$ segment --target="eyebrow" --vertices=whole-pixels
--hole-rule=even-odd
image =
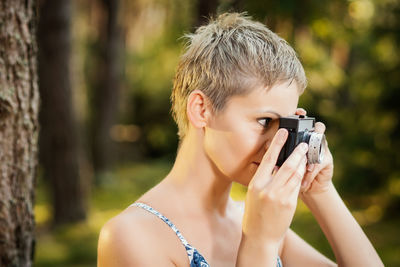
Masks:
[[[278,113],[274,111],[270,110],[260,110],[257,112],[264,113],[271,113],[275,115],[279,118],[283,117]]]

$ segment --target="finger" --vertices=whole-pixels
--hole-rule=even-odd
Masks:
[[[315,167],[315,164],[307,164],[306,168],[306,172],[302,181],[301,189],[304,190],[307,186],[313,179],[312,177],[311,179],[311,175]]]
[[[300,143],[291,154],[286,161],[282,165],[274,178],[274,182],[276,186],[280,186],[286,184],[289,178],[298,170],[299,166],[308,150],[308,145],[305,143]]]
[[[307,164],[307,172],[312,172],[315,166],[314,164]]]
[[[306,191],[306,190],[312,182],[314,180],[315,176],[314,177],[313,172],[306,172],[302,181],[301,185],[301,189],[303,192]]]
[[[296,177],[296,178],[293,179],[299,179],[295,182],[292,183],[294,184],[287,187],[289,195],[288,197],[290,202],[297,203],[297,199],[298,199],[301,187],[301,178]],[[306,164],[307,160],[305,160],[303,164],[299,167],[303,169],[300,169],[300,174],[302,171],[304,175],[306,168]]]
[[[297,169],[290,178],[287,182],[285,186],[285,191],[290,194],[294,192],[298,187],[300,188],[299,184],[300,185],[306,172],[306,168],[307,160],[306,156],[304,156],[301,161]]]
[[[297,199],[298,201],[301,185],[301,183],[298,183],[298,184],[295,188],[291,194],[289,198],[289,201],[293,201],[293,202],[297,203]]]
[[[296,115],[306,115],[306,113],[307,113],[305,109],[301,108],[297,108],[295,114]]]
[[[315,125],[315,132],[320,133],[324,133],[326,129],[326,127],[324,123],[320,122],[316,122]]]
[[[325,150],[325,154],[328,150],[329,152],[329,149],[328,142],[326,138],[324,138],[324,142],[323,145]]]
[[[279,167],[277,166],[275,166],[272,172],[272,176],[274,176],[277,172],[279,169]]]
[[[252,180],[252,183],[257,183],[261,181],[265,180],[265,176],[266,174],[270,175],[273,171],[277,161],[278,157],[283,146],[286,141],[288,135],[288,131],[287,130],[282,128],[278,130],[273,139],[267,151],[264,155],[259,167],[258,168],[255,175]]]
[[[311,187],[311,185],[318,174],[322,168],[318,166],[317,168],[316,166],[312,172],[307,172],[304,177],[302,182],[301,189],[304,193],[305,192]]]

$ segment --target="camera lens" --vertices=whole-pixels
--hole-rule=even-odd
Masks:
[[[325,136],[324,134],[312,132],[313,133],[308,133],[310,134],[309,143],[308,141],[309,149],[307,155],[309,165],[310,164],[321,163],[323,159],[324,152],[324,148],[323,144],[325,140]]]

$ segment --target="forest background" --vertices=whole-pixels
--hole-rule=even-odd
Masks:
[[[249,0],[115,0],[59,1],[41,0],[35,7],[38,20],[37,32],[39,89],[41,106],[40,110],[39,161],[35,193],[35,244],[34,262],[36,266],[95,266],[97,239],[101,225],[133,202],[144,192],[162,179],[172,165],[178,143],[177,130],[170,114],[170,95],[174,73],[186,41],[180,38],[205,22],[207,17],[227,11],[245,11],[256,20],[260,21],[289,42],[296,50],[304,66],[309,83],[298,104],[327,125],[326,133],[335,163],[334,183],[355,217],[369,237],[387,266],[400,266],[400,120],[400,51],[400,2],[396,0],[293,0],[271,1]],[[311,214],[300,202],[291,228],[323,253],[333,259],[333,253]],[[231,195],[234,199],[243,200],[247,189],[235,184]]]

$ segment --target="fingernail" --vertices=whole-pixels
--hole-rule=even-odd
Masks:
[[[280,138],[284,138],[286,136],[287,132],[287,130],[283,129],[279,129],[278,132],[278,137]]]
[[[304,143],[301,143],[300,146],[302,147],[300,147],[303,152],[306,152],[308,149],[308,144]]]
[[[308,164],[307,169],[307,171],[311,172],[311,170],[312,172],[314,168],[314,164]]]
[[[307,180],[303,179],[301,186],[302,188],[306,188],[308,184]]]

